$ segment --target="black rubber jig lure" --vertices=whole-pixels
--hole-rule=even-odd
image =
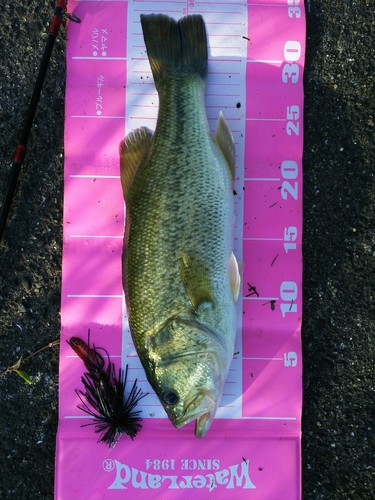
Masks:
[[[106,361],[95,346],[91,347],[78,337],[72,337],[67,343],[83,361],[87,370],[82,377],[82,381],[85,390],[75,390],[82,404],[78,405],[80,409],[92,417],[94,421],[81,426],[94,425],[96,433],[100,434],[99,441],[111,447],[115,445],[122,435],[126,434],[133,440],[142,427],[141,423],[140,410],[135,410],[136,405],[146,395],[137,388],[137,380],[135,380],[130,392],[126,395],[126,387],[128,371],[128,365],[124,372],[120,367],[117,377],[115,368],[106,352],[108,363],[105,369]]]

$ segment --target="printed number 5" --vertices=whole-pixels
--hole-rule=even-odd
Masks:
[[[284,366],[287,367],[296,367],[297,365],[298,358],[297,357],[297,353],[295,352],[286,352],[288,353],[284,353]]]

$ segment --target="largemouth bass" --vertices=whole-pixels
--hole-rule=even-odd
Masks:
[[[165,15],[140,15],[148,57],[159,97],[159,109],[155,134],[146,128],[138,129],[128,135],[120,145],[121,178],[126,207],[126,221],[123,260],[123,283],[132,338],[148,379],[174,426],[178,428],[196,419],[195,435],[201,437],[208,431],[216,412],[233,355],[235,334],[235,303],[239,294],[240,280],[237,263],[232,251],[234,218],[233,186],[235,157],[233,138],[221,113],[214,137],[210,134],[204,103],[204,90],[207,71],[207,43],[205,25],[201,16],[191,15],[176,21]]]

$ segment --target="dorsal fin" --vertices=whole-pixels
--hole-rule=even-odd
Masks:
[[[222,112],[220,112],[215,134],[214,139],[220,148],[228,164],[233,180],[234,182],[235,174],[235,149],[233,137],[226,121]]]
[[[141,164],[143,163],[147,156],[152,144],[152,133],[147,127],[142,127],[132,132],[126,137],[124,141],[121,141],[119,148],[120,160],[120,174],[125,202],[128,196],[129,191],[137,171]]]

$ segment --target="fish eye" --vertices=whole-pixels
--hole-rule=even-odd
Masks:
[[[176,405],[179,400],[179,395],[174,390],[170,389],[167,390],[162,393],[162,399],[165,404],[168,405]]]

